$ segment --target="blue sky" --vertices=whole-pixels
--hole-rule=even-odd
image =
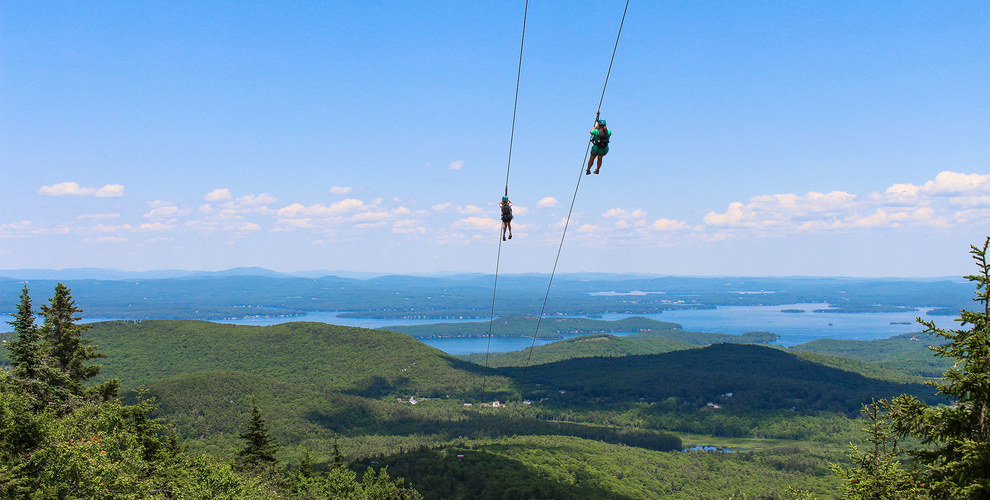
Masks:
[[[386,272],[493,271],[498,242],[498,207],[505,177],[524,2],[11,2],[0,9],[0,268],[222,269],[256,265],[282,271],[321,269]],[[615,133],[600,176],[583,177],[558,270],[705,275],[937,276],[970,273],[968,246],[990,235],[990,4],[984,2],[633,2],[629,9],[601,113]],[[516,208],[514,239],[502,248],[502,272],[549,272],[579,171],[624,2],[608,1],[530,3],[509,192]]]

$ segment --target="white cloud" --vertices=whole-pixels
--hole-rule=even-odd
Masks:
[[[679,221],[665,218],[662,218],[655,221],[650,225],[650,229],[658,231],[675,231],[689,228],[688,224],[683,221]]]
[[[310,218],[293,218],[282,218],[277,221],[275,230],[280,231],[304,228],[311,228],[315,227],[312,223]]]
[[[523,206],[513,206],[512,210],[514,215],[524,215],[528,212],[528,208]]]
[[[407,208],[403,206],[401,206],[397,208],[391,212],[396,215],[405,215],[410,213],[411,211]]]
[[[851,230],[856,229],[914,227],[948,227],[954,223],[967,224],[986,220],[981,209],[990,206],[990,174],[966,174],[943,170],[930,180],[920,185],[908,183],[894,183],[881,192],[874,192],[861,197],[841,190],[828,193],[810,192],[806,195],[780,194],[755,196],[747,203],[731,202],[724,212],[709,211],[704,217],[704,223],[709,227],[718,227],[736,230],[745,228],[769,231]],[[952,207],[964,209],[952,213]]]
[[[119,213],[94,213],[92,214],[82,214],[76,217],[81,220],[107,220],[121,217]]]
[[[106,225],[102,224],[98,224],[90,229],[94,231],[101,232],[114,232],[131,230],[132,228],[131,224],[126,224],[111,226]]]
[[[461,170],[465,164],[466,163],[462,160],[452,161],[448,166],[448,168],[452,170]]]
[[[161,232],[173,230],[175,226],[170,224],[166,224],[159,222],[155,222],[153,223],[148,223],[142,224],[136,228],[140,231],[149,232]]]
[[[458,207],[457,210],[459,213],[467,215],[470,214],[477,214],[485,212],[481,207],[474,205],[467,205],[462,207]]]
[[[417,224],[421,223],[417,220],[402,220],[395,223],[392,228],[392,232],[402,234],[415,233],[426,234],[426,228]]]
[[[124,186],[117,184],[113,184],[111,185],[105,185],[97,190],[96,189],[95,196],[98,197],[119,197],[123,196],[124,192]]]
[[[122,243],[127,241],[127,239],[123,237],[115,236],[105,236],[101,237],[93,238],[88,238],[84,241],[103,243]]]
[[[970,207],[990,207],[990,195],[975,195],[967,197],[963,196],[949,198],[950,202],[953,206]]]
[[[100,188],[82,187],[77,183],[73,182],[65,182],[47,186],[43,186],[36,191],[43,196],[85,196],[108,197],[118,197],[123,196],[124,186],[117,184],[108,184]]]
[[[501,228],[501,223],[498,219],[479,217],[468,217],[454,222],[453,226],[459,228],[463,228],[479,230],[497,230]]]
[[[188,215],[191,212],[187,209],[184,209],[165,201],[156,200],[147,203],[151,210],[142,216],[146,218],[168,218]]]
[[[644,218],[646,214],[643,210],[639,209],[635,209],[630,212],[620,208],[612,208],[603,213],[603,217],[609,218],[612,217],[625,218],[630,217],[634,219],[640,219]]]
[[[949,171],[943,171],[936,175],[935,179],[925,183],[922,190],[929,193],[936,194],[986,193],[990,191],[990,174],[965,174]]]
[[[230,200],[232,196],[228,188],[219,188],[211,191],[204,196],[204,201],[213,202],[223,201]]]
[[[348,193],[352,191],[353,187],[339,186],[332,186],[329,191],[331,194],[338,195],[343,195]]]
[[[361,200],[349,198],[331,204],[329,207],[322,204],[317,204],[306,206],[299,203],[294,203],[278,210],[277,215],[284,218],[293,218],[300,215],[309,216],[325,216],[342,214],[366,206]]]
[[[546,208],[553,207],[557,205],[557,199],[554,197],[544,197],[537,202],[536,206],[540,208]]]
[[[954,215],[955,219],[961,223],[978,222],[984,222],[990,219],[990,208],[981,208],[977,209],[972,209],[957,211]]]
[[[261,193],[257,195],[251,194],[237,198],[237,202],[242,205],[249,206],[259,206],[266,205],[277,202],[278,200],[275,196],[265,193]]]
[[[355,224],[355,228],[363,229],[367,229],[383,227],[389,224],[385,221],[377,221],[379,222],[367,223],[363,223]]]
[[[352,220],[360,221],[375,220],[379,220],[386,219],[392,217],[391,213],[384,211],[369,211],[367,212],[362,212],[354,215]]]
[[[599,230],[599,227],[591,224],[585,224],[581,226],[576,230],[579,233],[589,233],[594,232]]]
[[[261,226],[255,223],[251,222],[243,222],[236,227],[236,230],[243,231],[256,231],[261,229]]]
[[[431,207],[432,210],[437,211],[442,211],[448,209],[453,205],[449,202],[445,202],[445,203],[433,205]]]
[[[855,195],[840,191],[835,191],[828,193],[809,192],[805,197],[788,193],[784,194],[762,195],[753,197],[748,204],[737,202],[730,203],[725,213],[710,211],[704,218],[704,222],[710,226],[727,227],[769,227],[782,225],[786,222],[813,219],[831,218],[847,213],[854,205],[857,200]]]

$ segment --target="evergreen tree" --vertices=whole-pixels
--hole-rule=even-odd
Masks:
[[[277,450],[277,445],[270,435],[265,421],[255,399],[252,397],[252,412],[250,420],[245,423],[245,431],[238,436],[245,441],[246,445],[244,449],[239,452],[239,463],[244,470],[262,471],[266,470],[270,471],[276,468],[278,461],[276,456]]]
[[[41,306],[41,314],[44,319],[40,332],[42,364],[40,362],[39,385],[43,406],[53,405],[60,412],[72,405],[74,400],[106,400],[116,397],[120,385],[118,379],[111,379],[99,385],[90,388],[84,387],[83,383],[98,375],[101,369],[101,365],[89,365],[85,362],[105,356],[96,352],[97,347],[91,344],[91,340],[83,338],[81,333],[89,327],[75,323],[82,318],[75,315],[83,311],[76,306],[69,289],[59,282],[55,290],[55,295],[49,300],[49,304]]]
[[[944,395],[953,403],[949,406],[928,406],[913,396],[901,395],[892,401],[892,414],[895,430],[904,435],[916,436],[925,444],[925,448],[907,451],[920,467],[920,473],[936,498],[990,498],[990,365],[990,265],[986,259],[990,240],[989,236],[981,247],[971,246],[971,252],[980,272],[965,278],[976,283],[976,296],[973,300],[981,305],[978,311],[961,311],[961,327],[972,325],[968,330],[947,330],[936,327],[933,322],[917,320],[926,326],[926,331],[948,340],[948,344],[931,347],[936,356],[951,359],[955,366],[944,373],[942,381],[932,383],[940,394]]]
[[[25,284],[20,295],[20,299],[13,321],[6,322],[14,328],[17,339],[9,342],[6,345],[10,352],[9,357],[13,366],[13,374],[16,378],[29,380],[36,378],[40,369],[41,357],[40,340],[38,328],[35,324],[35,318],[29,293],[28,286]]]
[[[875,401],[870,405],[863,405],[862,412],[869,425],[864,430],[869,436],[868,440],[871,446],[864,452],[860,452],[857,446],[851,445],[848,457],[855,467],[847,469],[835,464],[831,468],[843,481],[841,488],[844,499],[864,500],[869,499],[922,499],[928,497],[926,489],[907,471],[903,469],[897,457],[902,453],[898,450],[898,438],[893,429],[890,413],[890,404],[885,400]]]
[[[55,290],[55,295],[50,299],[49,304],[41,306],[41,313],[44,318],[42,332],[52,363],[75,383],[80,384],[98,375],[101,368],[98,364],[86,366],[84,362],[104,356],[95,352],[96,348],[89,339],[82,338],[82,332],[90,327],[76,324],[82,318],[74,315],[83,311],[76,306],[70,291],[63,283],[58,283]]]

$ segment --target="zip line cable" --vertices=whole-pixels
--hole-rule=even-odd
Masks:
[[[524,13],[517,71],[510,137],[506,170],[505,191],[505,195],[507,198],[508,190],[508,182],[511,165],[512,151],[520,82],[523,53],[525,39],[526,23],[528,12],[528,4],[529,0],[525,0]],[[485,373],[482,379],[482,396],[486,387],[487,370],[489,367],[490,344],[492,335],[494,318],[497,287],[502,239],[499,239],[493,288],[492,302],[485,361]]]
[[[562,247],[575,203],[586,161],[590,150],[591,144],[589,141],[581,167],[564,227],[562,233],[552,271],[549,280],[545,296],[527,358],[520,381],[519,389],[521,398],[522,396],[526,375],[531,360],[532,354],[545,310],[561,252]],[[626,0],[615,43],[602,91],[598,107],[599,111],[603,101],[615,56],[624,21],[630,0]]]

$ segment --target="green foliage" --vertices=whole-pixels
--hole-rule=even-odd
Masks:
[[[779,338],[776,334],[765,332],[749,332],[741,335],[701,332],[695,332],[676,330],[651,330],[630,335],[625,338],[633,340],[660,339],[666,339],[695,345],[704,346],[721,343],[752,344],[761,344],[771,342]]]
[[[49,412],[36,415],[25,409],[23,397],[12,391],[4,391],[0,396],[0,432],[5,436],[28,436],[17,441],[4,439],[5,445],[0,452],[0,495],[6,498],[153,498],[178,497],[201,498],[243,498],[245,482],[226,467],[206,459],[194,458],[181,453],[173,437],[162,422],[147,417],[153,407],[149,401],[130,406],[114,402],[84,403],[61,417]]]
[[[987,252],[990,242],[989,236],[981,247],[971,246],[971,252],[979,270],[977,274],[966,276],[969,281],[976,283],[976,296],[973,300],[981,305],[978,311],[963,310],[961,314],[961,326],[971,325],[971,329],[947,330],[937,328],[932,322],[918,321],[927,327],[925,331],[949,341],[943,345],[932,346],[935,356],[952,361],[952,368],[946,371],[942,380],[931,383],[954,404],[950,406],[928,406],[912,396],[902,395],[893,400],[891,412],[896,431],[920,438],[926,447],[907,451],[915,458],[921,477],[930,485],[933,496],[937,498],[990,498],[990,405],[990,264],[987,259]]]
[[[849,340],[821,339],[791,347],[790,350],[835,356],[873,363],[887,370],[895,370],[911,375],[925,377],[938,377],[951,367],[952,362],[931,356],[930,347],[944,344],[944,341],[919,333],[910,333],[879,340]]]
[[[23,287],[14,321],[9,323],[15,328],[16,339],[8,343],[13,371],[8,383],[25,396],[32,411],[38,412],[50,409],[56,412],[67,412],[75,405],[88,400],[105,400],[116,396],[119,383],[112,379],[100,385],[86,388],[83,384],[100,373],[101,366],[86,364],[91,360],[102,356],[90,340],[82,338],[83,327],[75,323],[81,318],[74,316],[81,310],[76,307],[68,288],[59,283],[49,303],[41,308],[44,323],[39,329],[34,323],[34,316],[27,287]]]
[[[577,337],[534,347],[531,354],[529,349],[505,353],[491,353],[488,357],[488,366],[495,367],[525,366],[529,364],[541,364],[575,358],[600,356],[609,357],[662,353],[685,349],[696,348],[693,344],[663,338],[647,339],[634,339],[604,334],[596,334]],[[462,359],[479,364],[484,364],[487,356],[483,353],[458,356]]]
[[[919,499],[928,498],[928,491],[925,485],[901,467],[901,463],[897,458],[901,453],[898,449],[898,438],[893,429],[893,424],[890,414],[890,404],[885,399],[863,406],[862,413],[869,424],[864,430],[872,447],[861,453],[856,446],[851,444],[848,457],[854,466],[846,468],[836,464],[832,466],[834,472],[843,482],[841,489],[844,498],[857,500],[876,499]]]
[[[275,470],[278,464],[278,460],[276,456],[278,449],[277,443],[271,438],[265,421],[257,405],[256,400],[252,399],[251,416],[250,420],[244,424],[245,431],[238,436],[244,441],[245,445],[238,455],[238,463],[243,469],[255,472]]]
[[[176,375],[220,368],[250,373],[323,391],[334,391],[373,397],[407,395],[429,397],[481,392],[482,385],[494,391],[511,388],[511,381],[423,344],[408,336],[394,332],[309,322],[288,323],[264,327],[221,324],[197,321],[152,321],[95,323],[88,334],[108,356],[104,364],[104,372],[127,381],[127,388],[133,388]]]
[[[835,488],[835,477],[829,477],[824,463],[791,463],[792,458],[802,459],[803,452],[773,452],[754,454],[665,453],[592,441],[574,437],[543,436],[507,438],[468,445],[456,445],[418,450],[375,458],[391,471],[407,478],[426,499],[545,498],[597,499],[602,498],[784,498],[789,487],[800,487],[821,495]]]
[[[125,404],[112,397],[117,387],[116,378],[89,389],[82,384],[99,373],[100,366],[89,366],[84,362],[101,356],[89,339],[82,339],[75,306],[68,289],[59,284],[49,306],[42,309],[46,319],[41,331],[44,343],[33,342],[30,302],[25,288],[16,322],[19,343],[14,343],[15,370],[10,374],[0,369],[0,498],[136,498],[228,498],[232,499],[277,498],[285,495],[283,473],[277,466],[276,451],[256,404],[252,409],[252,418],[241,437],[249,442],[238,463],[249,473],[236,472],[230,465],[205,456],[192,456],[181,451],[176,436],[161,419],[152,418],[153,402],[139,395],[134,398],[135,404]],[[333,486],[312,498],[397,499],[418,498],[417,493],[382,472],[369,471],[360,482],[348,471],[339,470],[328,474],[313,475],[315,481]],[[32,353],[38,353],[38,366],[31,365]],[[24,378],[33,374],[39,382],[33,384]]]
[[[25,284],[20,295],[16,313],[13,321],[8,322],[13,328],[17,338],[5,344],[10,352],[9,356],[15,377],[19,379],[33,381],[37,379],[42,361],[42,353],[40,343],[40,335],[37,327],[28,288]]]
[[[804,351],[789,351],[801,359],[848,372],[860,374],[865,377],[901,383],[910,383],[919,384],[924,383],[928,380],[923,377],[908,374],[903,371],[892,368],[887,364],[881,364],[836,356]]]
[[[663,354],[614,358],[603,357],[574,359],[529,367],[526,375],[527,391],[537,397],[547,397],[553,403],[576,405],[592,403],[634,401],[659,402],[674,397],[694,409],[705,407],[707,403],[717,404],[727,409],[768,410],[793,409],[799,412],[826,411],[852,413],[877,394],[892,395],[907,392],[932,400],[932,392],[922,384],[902,384],[865,377],[807,361],[778,349],[744,344],[717,344],[701,349],[694,349]],[[522,378],[522,368],[502,368],[499,372],[518,378]]]

